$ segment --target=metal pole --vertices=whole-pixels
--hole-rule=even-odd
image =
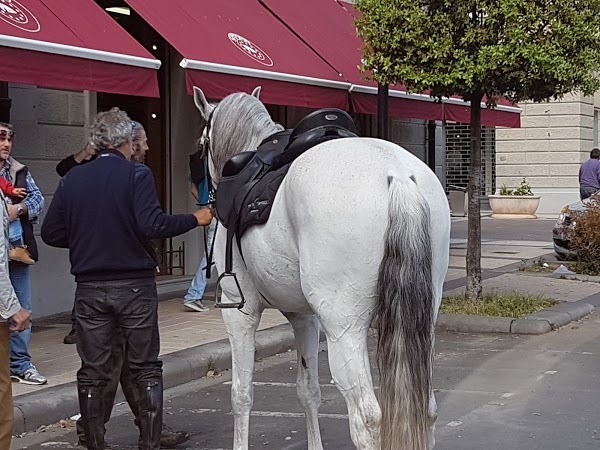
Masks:
[[[428,154],[427,161],[428,165],[433,172],[435,172],[436,166],[436,134],[436,122],[433,120],[429,120],[427,125],[428,135]]]
[[[385,85],[378,83],[378,116],[377,120],[378,128],[378,136],[380,139],[389,140],[389,129],[388,125],[389,119],[389,85],[385,84]]]

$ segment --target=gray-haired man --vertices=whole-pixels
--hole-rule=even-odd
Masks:
[[[157,294],[154,276],[157,262],[149,240],[176,236],[211,221],[213,212],[206,209],[183,215],[167,215],[161,209],[156,195],[152,173],[147,166],[130,162],[133,152],[132,138],[133,124],[127,114],[117,108],[98,114],[92,128],[91,142],[98,151],[97,160],[72,170],[61,180],[42,226],[42,239],[50,246],[69,248],[72,270],[77,283],[75,306],[78,335],[77,348],[83,364],[77,375],[80,409],[83,419],[88,450],[104,450],[104,390],[112,374],[111,343],[113,334],[118,327],[125,339],[127,364],[132,377],[137,383],[139,398],[140,448],[146,450],[159,449],[162,423],[162,363],[159,359],[159,335],[157,315]]]

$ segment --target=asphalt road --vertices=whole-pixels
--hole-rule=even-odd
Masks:
[[[494,335],[437,334],[435,382],[440,415],[436,435],[438,449],[459,450],[528,449],[600,449],[600,319],[596,315],[558,331],[536,337]],[[303,449],[307,447],[304,417],[295,393],[296,360],[294,351],[260,361],[257,365],[254,409],[251,421],[251,449]],[[173,427],[193,432],[192,440],[180,447],[194,450],[231,448],[233,420],[230,411],[229,389],[230,373],[226,372],[215,378],[207,378],[166,391],[165,422]],[[350,439],[345,405],[336,388],[331,384],[327,364],[327,355],[324,349],[320,355],[322,393],[323,397],[320,422],[324,446],[329,449],[353,449]],[[76,438],[72,427],[67,424],[67,428],[53,427],[15,439],[13,449],[75,448]],[[118,449],[136,449],[137,432],[127,407],[119,404],[108,426],[107,440]]]
[[[556,219],[493,219],[489,217],[483,217],[481,221],[482,225],[482,240],[488,240],[527,241],[537,241],[552,242],[552,229]],[[467,220],[452,221],[451,238],[456,239],[467,239]]]

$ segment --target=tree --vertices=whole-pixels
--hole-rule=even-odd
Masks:
[[[480,300],[482,295],[481,276],[481,229],[480,210],[481,178],[481,102],[493,108],[500,96],[515,102],[556,99],[576,90],[590,96],[600,88],[600,0],[357,0],[356,7],[362,14],[356,21],[357,30],[364,43],[363,70],[380,83],[402,83],[412,92],[429,91],[431,96],[439,99],[456,95],[471,103],[470,165],[468,187],[468,238],[466,262],[467,274],[466,298]]]

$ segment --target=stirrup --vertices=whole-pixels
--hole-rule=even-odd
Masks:
[[[242,309],[245,304],[245,298],[235,272],[225,272],[218,277],[216,285],[215,294],[215,308],[233,308]],[[237,288],[241,298],[241,301],[236,303],[222,303],[220,293],[222,293],[221,282],[224,277],[233,277]]]

